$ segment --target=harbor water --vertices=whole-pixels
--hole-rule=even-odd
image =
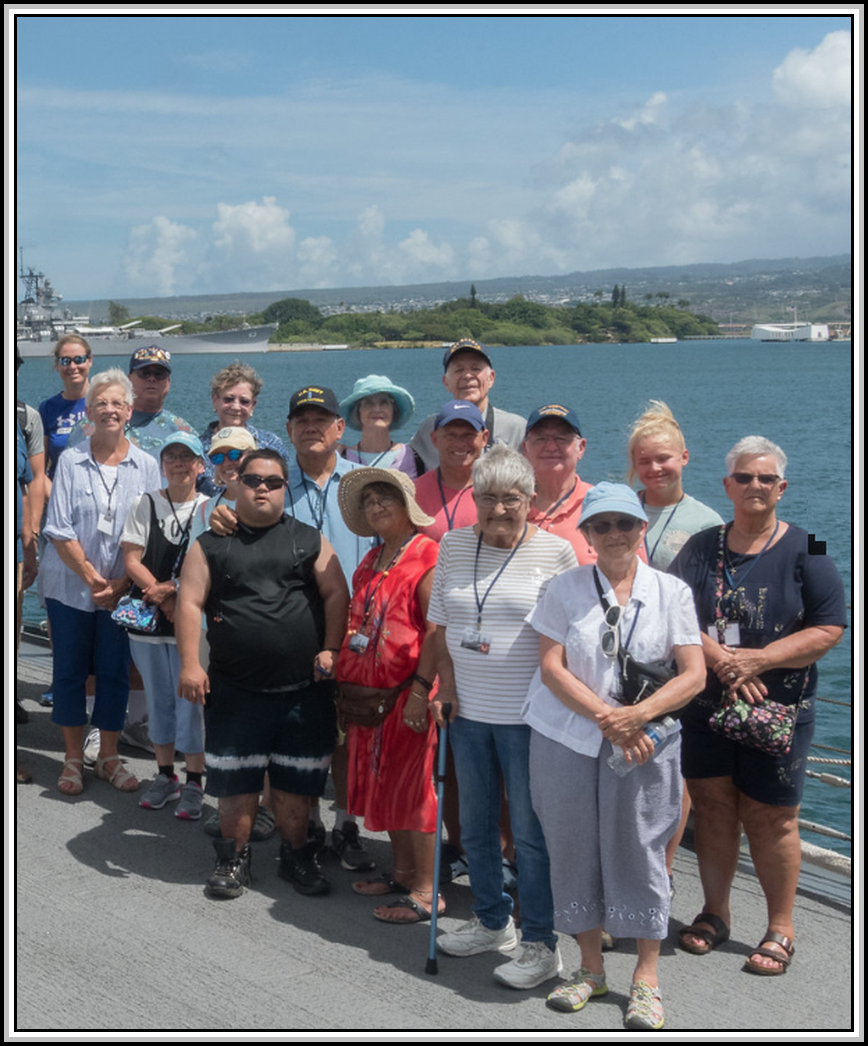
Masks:
[[[852,603],[852,365],[850,344],[774,344],[728,340],[657,345],[644,344],[498,348],[491,351],[497,379],[490,398],[496,406],[526,416],[537,407],[553,401],[569,404],[578,414],[588,446],[579,471],[586,481],[625,480],[627,435],[632,421],[649,398],[666,400],[681,425],[691,455],[683,477],[685,490],[729,519],[732,513],[722,485],[726,452],[745,435],[764,435],[780,445],[788,455],[787,490],[778,510],[781,518],[806,530],[824,543],[844,579],[848,605]],[[283,435],[290,393],[308,383],[326,384],[343,399],[360,376],[383,373],[410,390],[416,399],[416,416],[396,438],[410,438],[420,418],[439,409],[447,394],[442,384],[442,349],[260,352],[246,358],[265,380],[253,422]],[[818,703],[815,743],[851,752],[853,679],[849,628],[841,644],[821,661],[819,694],[838,703]],[[210,377],[233,359],[225,355],[175,355],[168,407],[200,431],[214,418],[209,389]],[[851,833],[851,805],[849,792],[808,781],[801,816]],[[19,374],[17,397],[34,406],[62,388],[51,358],[27,359]],[[32,591],[26,598],[25,618],[40,622],[45,616]],[[127,367],[126,357],[97,357],[93,373],[111,366]],[[850,843],[807,836],[811,841],[850,855]],[[850,766],[813,767],[851,779]]]

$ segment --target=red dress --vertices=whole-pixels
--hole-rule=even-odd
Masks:
[[[415,672],[427,627],[417,597],[417,586],[424,575],[434,568],[440,546],[420,533],[412,538],[393,567],[385,572],[373,570],[380,549],[371,550],[354,573],[348,630],[338,660],[337,679],[366,686],[389,688],[400,684]],[[437,730],[432,720],[426,733],[416,733],[403,723],[403,714],[410,687],[404,690],[383,723],[373,728],[349,724],[346,731],[349,762],[348,807],[352,814],[364,816],[366,828],[371,831],[407,830],[433,832],[436,828],[436,797],[432,779]],[[359,632],[367,637],[367,645],[360,654],[349,648],[353,636]]]

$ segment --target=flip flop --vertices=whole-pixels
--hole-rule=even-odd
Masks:
[[[389,873],[385,872],[375,878],[356,882],[352,884],[353,891],[364,896],[384,896],[390,894],[396,894],[409,895],[412,891],[397,881]]]
[[[745,962],[743,970],[762,976],[778,976],[786,973],[794,954],[794,943],[790,938],[769,930],[764,936],[759,946],[752,951],[750,956]],[[772,960],[780,965],[780,969],[763,965],[751,961],[751,956],[759,955]],[[786,956],[763,946],[768,943],[775,943],[784,949]]]
[[[701,955],[707,954],[728,940],[730,936],[730,928],[716,915],[706,912],[701,912],[694,920],[691,926],[682,928],[679,932],[681,947],[686,951],[692,954]],[[687,935],[697,938],[705,942],[705,946],[699,946],[686,940]],[[701,922],[707,923],[713,927],[713,931],[696,926]]]
[[[431,911],[424,908],[409,895],[403,897],[382,909],[375,909],[373,913],[374,917],[383,922],[402,925],[431,921]],[[391,919],[377,913],[382,910],[390,911],[403,908],[410,912],[410,917],[405,919]],[[442,911],[438,909],[438,916],[445,912],[445,905]]]

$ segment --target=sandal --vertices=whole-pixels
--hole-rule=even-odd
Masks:
[[[352,884],[352,889],[358,894],[366,896],[384,896],[390,894],[410,895],[411,890],[393,878],[391,874],[385,872],[375,878],[356,882]]]
[[[694,920],[691,926],[682,928],[679,932],[681,947],[687,952],[698,955],[703,955],[707,954],[728,940],[730,936],[730,928],[716,915],[706,912],[701,912]],[[694,937],[704,942],[704,946],[687,942],[686,936]],[[702,922],[706,923],[713,927],[713,931],[696,926]]]
[[[632,984],[629,1002],[624,1021],[626,1028],[637,1030],[660,1030],[664,1024],[664,1012],[659,988],[650,986],[644,981],[639,981]]]
[[[58,789],[63,795],[74,796],[81,794],[83,790],[83,762],[81,758],[74,757],[65,760],[62,771],[57,784]]]
[[[107,781],[116,789],[123,792],[131,792],[137,790],[139,786],[139,781],[124,765],[119,755],[112,755],[97,758],[95,770],[97,777]],[[115,759],[117,764],[113,771],[106,771],[106,765]]]
[[[381,921],[396,924],[411,924],[430,921],[432,912],[414,899],[408,894],[389,905],[375,909],[373,913],[374,917]],[[407,918],[393,919],[378,913],[392,911],[402,909],[407,910],[409,914]],[[445,904],[441,910],[439,906],[440,896],[438,893],[438,916],[445,913]]]
[[[794,953],[794,943],[790,938],[769,930],[764,936],[759,946],[752,951],[750,956],[745,962],[743,969],[747,972],[751,972],[763,976],[776,976],[785,974],[792,961]],[[751,961],[754,955],[759,955],[772,960],[780,966],[780,968],[771,967]],[[786,954],[784,955],[765,947],[766,943],[774,943],[780,946]]]

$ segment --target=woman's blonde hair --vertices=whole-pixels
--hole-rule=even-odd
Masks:
[[[634,450],[641,440],[655,436],[672,444],[680,451],[686,450],[686,446],[682,431],[667,404],[658,400],[650,400],[644,411],[634,422],[628,440],[628,459],[629,465],[628,482],[632,483],[636,474]]]
[[[253,399],[257,399],[261,391],[263,383],[257,372],[250,366],[240,361],[235,361],[215,374],[211,380],[211,391],[213,396],[220,396],[226,390],[242,383],[250,384]]]

